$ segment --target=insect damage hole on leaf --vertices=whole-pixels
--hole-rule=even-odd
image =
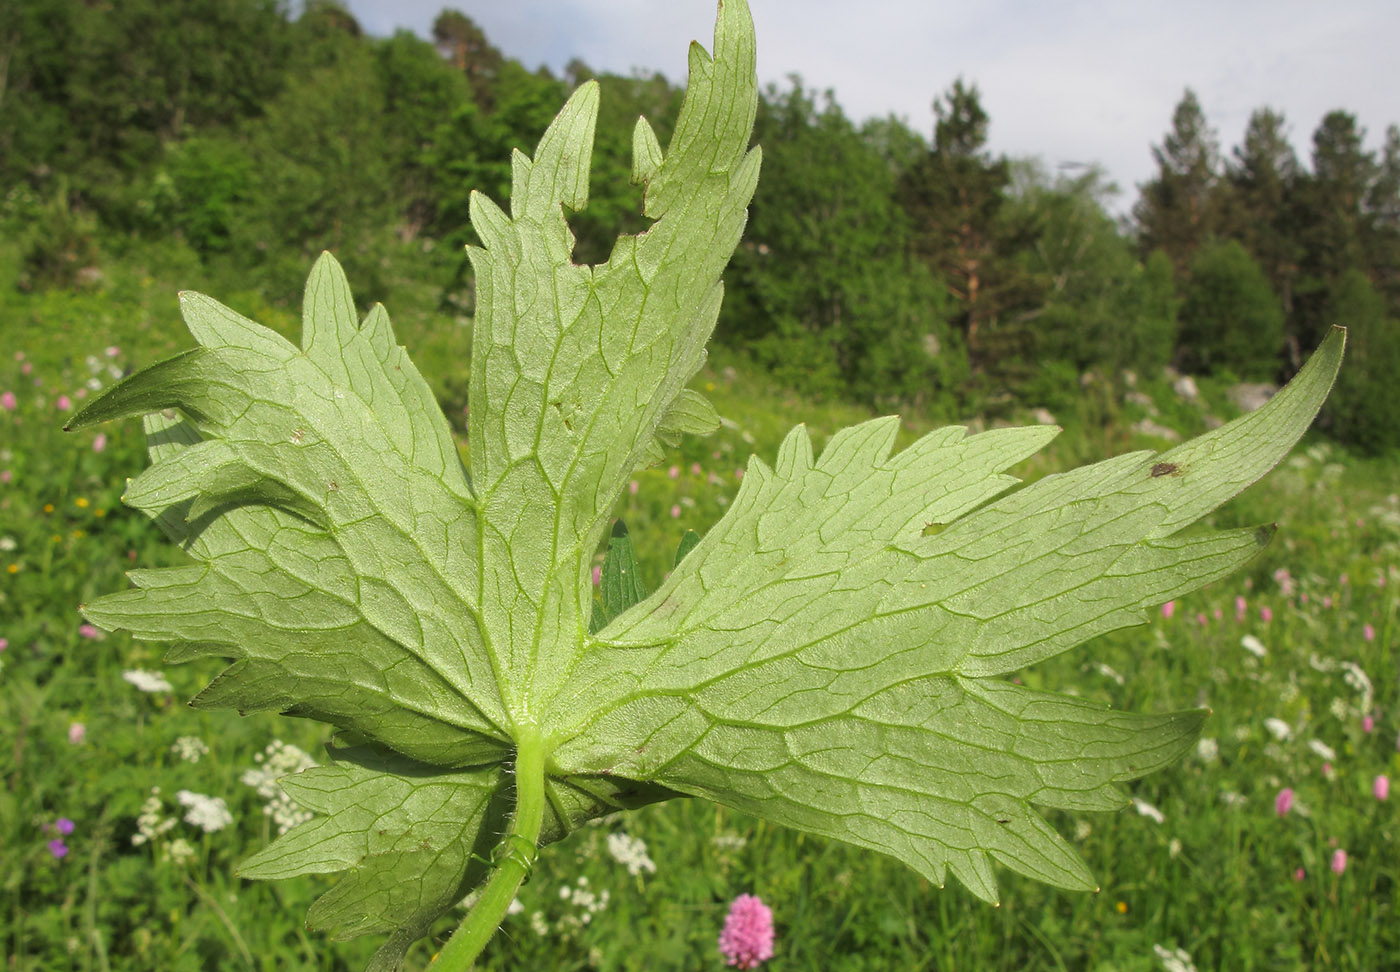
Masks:
[[[1149,609],[1224,576],[1257,554],[1271,530],[1185,530],[1277,465],[1314,418],[1340,365],[1344,334],[1335,329],[1293,381],[1260,409],[1158,456],[1138,452],[1046,477],[1021,489],[1006,471],[1043,448],[1056,429],[939,429],[896,451],[897,417],[876,418],[836,432],[819,452],[799,424],[770,458],[753,458],[726,513],[703,534],[682,537],[670,575],[648,592],[626,527],[611,515],[635,470],[684,437],[719,427],[713,405],[686,386],[701,368],[723,297],[721,274],[743,232],[762,157],[750,143],[758,96],[752,23],[744,0],[719,5],[713,54],[692,46],[687,94],[667,150],[641,120],[633,141],[649,229],[618,240],[606,264],[576,266],[566,214],[585,204],[599,86],[581,85],[529,155],[514,153],[509,210],[474,191],[469,216],[482,245],[468,249],[477,285],[466,465],[442,411],[378,305],[361,320],[341,266],[325,253],[308,277],[299,346],[201,294],[182,295],[181,310],[197,347],[122,379],[74,415],[70,428],[141,416],[151,465],[129,484],[126,499],[191,556],[193,565],[131,572],[132,587],[83,606],[92,624],[172,646],[172,658],[233,658],[195,704],[290,713],[337,727],[328,762],[281,781],[282,790],[313,815],[240,865],[249,879],[346,872],[311,908],[308,921],[341,935],[385,935],[370,969],[388,970],[470,891],[478,902],[440,955],[438,968],[465,969],[491,936],[541,848],[602,815],[686,794],[898,859],[940,888],[950,873],[984,901],[997,902],[996,865],[1064,889],[1095,890],[1090,869],[1041,811],[1109,811],[1128,805],[1121,784],[1169,764],[1194,745],[1204,712],[1128,713],[1014,682],[1012,674],[1105,633],[1146,622]],[[606,536],[607,549],[595,598],[591,566]]]

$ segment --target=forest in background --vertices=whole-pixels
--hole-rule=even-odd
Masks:
[[[1158,173],[1138,189],[1130,220],[1114,220],[1106,205],[1114,190],[1095,168],[1051,173],[1039,161],[998,157],[987,148],[990,119],[970,79],[934,96],[928,134],[895,117],[858,123],[795,77],[763,95],[755,135],[765,157],[746,237],[731,265],[716,339],[805,393],[959,417],[1032,405],[1075,414],[1087,373],[1117,385],[1165,369],[1266,383],[1288,378],[1333,322],[1350,327],[1349,360],[1322,422],[1331,436],[1369,453],[1400,447],[1400,399],[1389,386],[1400,372],[1400,127],[1388,126],[1379,153],[1366,149],[1363,124],[1344,108],[1328,112],[1312,134],[1310,158],[1297,158],[1282,114],[1261,106],[1227,154],[1188,87],[1153,152]],[[445,9],[427,41],[407,32],[374,39],[336,2],[309,0],[294,16],[276,0],[121,0],[14,0],[0,14],[0,226],[23,239],[22,288],[101,288],[105,266],[153,244],[272,302],[294,304],[314,253],[335,250],[364,300],[388,299],[405,275],[431,282],[438,308],[463,318],[472,312],[472,288],[462,245],[473,241],[467,215],[471,189],[507,198],[512,148],[531,149],[574,85],[596,75],[603,89],[589,207],[571,217],[579,261],[604,262],[617,233],[643,230],[640,188],[630,183],[632,122],[646,114],[665,144],[681,100],[683,79],[600,74],[575,59],[561,77],[528,68],[496,48],[468,15]]]

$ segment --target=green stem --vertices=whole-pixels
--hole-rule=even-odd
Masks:
[[[545,748],[542,740],[532,732],[518,741],[515,769],[516,808],[511,828],[497,848],[495,870],[472,909],[433,961],[434,972],[467,972],[499,926],[534,860],[545,807]]]

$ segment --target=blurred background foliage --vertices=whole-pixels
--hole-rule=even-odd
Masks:
[[[1400,132],[1390,125],[1378,153],[1368,150],[1360,120],[1341,108],[1326,115],[1313,133],[1311,158],[1296,158],[1284,116],[1264,106],[1252,114],[1240,144],[1225,154],[1194,93],[1186,90],[1154,155],[1158,170],[1121,219],[1112,214],[1120,191],[1091,166],[1050,171],[1036,160],[1002,158],[986,148],[991,124],[975,84],[961,79],[932,100],[932,126],[923,132],[894,117],[856,122],[834,100],[793,78],[764,92],[755,133],[766,159],[746,238],[730,269],[717,342],[802,393],[942,417],[1004,417],[1016,408],[1047,407],[1064,422],[1085,420],[1079,381],[1091,371],[1122,391],[1167,369],[1272,384],[1286,379],[1334,321],[1354,326],[1353,360],[1323,421],[1330,435],[1368,452],[1400,445],[1400,398],[1384,392],[1400,347]],[[410,312],[469,318],[474,300],[461,244],[472,243],[467,206],[472,189],[506,198],[511,149],[530,149],[572,86],[596,75],[604,89],[590,205],[572,217],[579,261],[606,261],[617,233],[642,231],[641,190],[629,182],[632,122],[646,114],[665,142],[681,101],[681,78],[598,74],[576,59],[559,79],[502,53],[467,14],[444,9],[431,36],[367,37],[351,14],[332,0],[309,0],[293,10],[275,0],[122,0],[14,0],[0,10],[0,222],[22,245],[21,288],[103,288],[116,268],[159,260],[190,268],[192,286],[252,293],[271,306],[295,305],[306,266],[321,248],[338,252],[365,302],[393,297]]]

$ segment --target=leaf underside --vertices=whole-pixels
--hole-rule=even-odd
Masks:
[[[1046,445],[1053,429],[938,430],[895,453],[896,418],[878,419],[836,432],[817,456],[803,426],[790,432],[772,465],[753,457],[732,506],[703,539],[685,538],[667,580],[648,596],[625,527],[614,527],[595,602],[590,565],[630,474],[679,440],[717,427],[714,408],[684,386],[700,367],[723,292],[718,278],[742,231],[760,160],[748,146],[757,98],[750,16],[741,0],[721,3],[713,57],[693,45],[687,99],[666,153],[644,121],[637,124],[635,174],[644,184],[648,232],[620,239],[606,265],[575,266],[565,212],[586,204],[597,85],[580,87],[529,157],[516,153],[510,213],[474,193],[470,215],[485,248],[471,251],[479,292],[471,361],[469,463],[464,467],[446,419],[377,305],[361,321],[342,270],[328,254],[316,262],[307,287],[300,347],[200,294],[182,294],[182,311],[198,347],[122,380],[73,419],[72,427],[142,415],[152,464],[125,492],[193,561],[187,567],[132,572],[133,587],[84,606],[94,624],[170,644],[170,662],[211,655],[234,660],[192,703],[314,717],[344,732],[330,763],[282,782],[295,801],[319,814],[242,864],[246,878],[348,871],[311,909],[310,923],[339,935],[388,934],[371,968],[394,969],[410,945],[485,877],[491,849],[514,805],[509,763],[522,732],[544,739],[549,753],[544,842],[605,813],[679,795],[697,796],[896,857],[941,886],[949,871],[981,898],[996,901],[995,862],[1062,888],[1094,888],[1088,868],[1035,809],[1112,810],[1126,803],[1121,785],[1174,761],[1193,743],[1205,713],[1133,714],[1017,685],[1006,676],[1103,633],[1146,622],[1145,609],[1203,586],[1250,559],[1273,530],[1185,531],[1274,466],[1313,420],[1339,366],[1344,337],[1336,331],[1291,384],[1260,410],[1161,455],[1134,452],[1016,489],[1006,470]]]

